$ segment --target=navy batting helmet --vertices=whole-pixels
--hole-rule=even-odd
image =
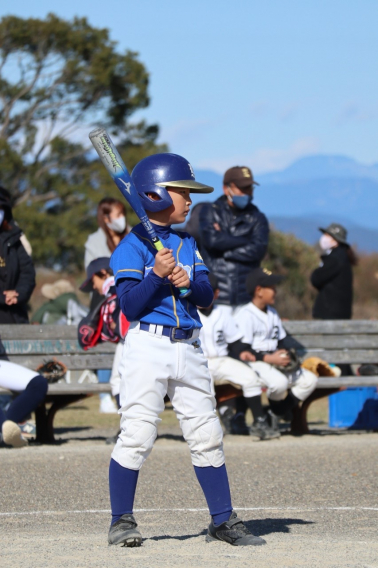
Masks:
[[[214,189],[209,186],[196,182],[192,166],[186,159],[178,155],[170,153],[161,153],[149,156],[140,161],[135,167],[131,173],[131,177],[146,211],[155,212],[161,211],[171,206],[173,202],[166,188],[169,187],[180,187],[189,188],[192,193],[211,193]],[[159,199],[154,200],[147,196],[147,193],[153,193],[158,195]]]

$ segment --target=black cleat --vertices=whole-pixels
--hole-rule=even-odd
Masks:
[[[242,412],[237,412],[233,417],[231,421],[231,434],[236,435],[244,435],[248,436],[249,434],[249,429],[245,421],[245,414]]]
[[[222,541],[235,546],[258,546],[266,544],[265,540],[259,537],[254,536],[247,528],[242,521],[238,518],[236,513],[232,512],[229,520],[216,527],[212,521],[209,526],[207,535],[206,536],[206,542]]]
[[[116,545],[128,547],[139,547],[142,543],[142,535],[136,528],[137,524],[132,514],[125,514],[110,527],[108,535],[108,543],[111,545]]]
[[[234,413],[232,409],[231,408],[227,408],[223,414],[219,413],[220,417],[221,424],[222,424],[226,435],[232,433],[231,430],[231,425],[233,416],[234,418]]]
[[[264,417],[264,418],[260,417],[256,419],[252,425],[249,430],[249,435],[258,437],[261,440],[268,440],[273,439],[280,438],[280,432],[278,428],[278,424],[273,425],[269,424],[268,416]]]

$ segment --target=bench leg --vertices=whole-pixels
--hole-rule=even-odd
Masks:
[[[48,422],[47,418],[48,414],[46,407],[46,403],[42,402],[35,410],[36,424],[36,443],[42,444],[51,443],[48,439]]]
[[[53,423],[57,411],[69,405],[92,395],[87,395],[82,394],[78,395],[57,395],[55,398],[52,394],[52,405],[47,411],[45,402],[39,405],[35,412],[36,418],[36,441],[41,444],[54,444],[56,441],[54,435],[54,427]]]
[[[340,391],[340,388],[329,389],[323,388],[319,388],[314,391],[302,404],[301,406],[296,407],[293,411],[293,418],[291,424],[291,434],[297,435],[308,434],[310,431],[308,427],[307,418],[307,414],[310,404],[316,400],[330,395]]]

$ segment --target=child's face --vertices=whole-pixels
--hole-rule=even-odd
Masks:
[[[104,273],[100,275],[96,274],[95,273],[92,277],[92,284],[93,290],[97,291],[101,296],[103,293],[102,289],[105,281],[107,277],[106,273]]]
[[[258,286],[255,291],[254,298],[258,298],[258,299],[262,304],[267,305],[274,305],[276,297],[276,288],[275,286],[267,287],[262,287]]]
[[[166,210],[169,215],[169,219],[168,223],[171,224],[181,223],[185,221],[189,213],[190,208],[192,201],[190,195],[190,190],[187,188],[167,188],[170,196],[174,204]]]
[[[182,223],[185,221],[190,209],[192,202],[190,195],[190,190],[187,188],[167,188],[169,194],[172,199],[173,203],[170,207],[162,211],[148,214],[149,218],[161,224],[168,225]],[[155,200],[159,199],[157,195],[153,193],[149,193],[148,195],[151,199]]]

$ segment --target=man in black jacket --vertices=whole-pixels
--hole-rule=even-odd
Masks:
[[[267,250],[269,231],[268,221],[263,213],[252,203],[254,185],[259,185],[254,180],[252,172],[248,167],[240,166],[235,166],[225,172],[223,183],[224,195],[212,203],[203,204],[199,217],[201,251],[205,263],[213,274],[218,278],[220,293],[217,302],[234,308],[250,301],[245,286],[246,278],[251,269],[259,266]]]

